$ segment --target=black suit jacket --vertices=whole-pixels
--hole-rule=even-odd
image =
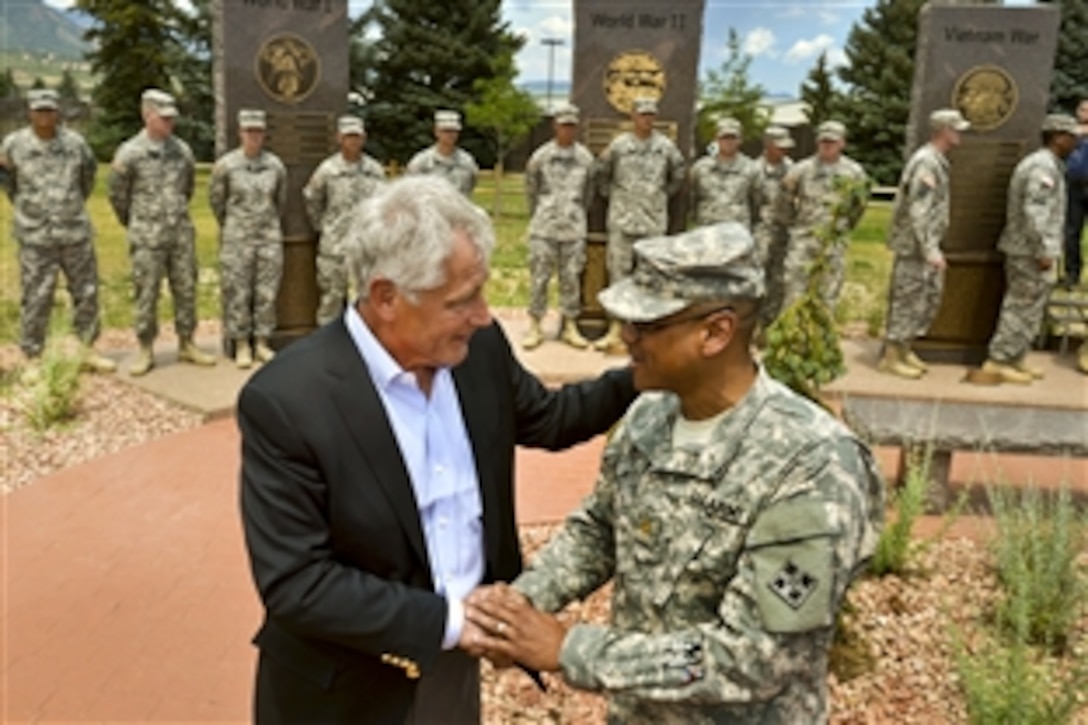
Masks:
[[[265,620],[254,641],[260,649],[255,707],[258,721],[402,722],[409,708],[419,676],[426,677],[439,653],[446,620],[446,600],[434,593],[422,529],[410,481],[387,416],[363,361],[341,318],[288,348],[253,376],[238,397],[238,420],[242,435],[241,512],[253,575],[265,608]],[[621,416],[635,395],[629,370],[613,371],[594,381],[549,390],[518,364],[500,327],[493,325],[474,334],[466,360],[452,371],[475,458],[482,499],[486,581],[510,580],[520,572],[522,563],[514,514],[514,445],[561,449],[605,431]]]

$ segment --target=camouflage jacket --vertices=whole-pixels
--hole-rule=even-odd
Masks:
[[[610,625],[578,624],[569,629],[559,654],[563,675],[572,686],[611,694],[609,722],[698,723],[817,723],[827,720],[827,657],[837,610],[846,589],[875,549],[883,514],[883,483],[868,449],[835,419],[761,372],[746,396],[717,423],[710,442],[697,448],[675,448],[671,441],[680,403],[672,393],[646,393],[636,401],[606,447],[596,488],[514,584],[539,608],[552,612],[614,580]]]
[[[655,131],[645,140],[640,140],[631,132],[622,133],[603,151],[597,162],[596,175],[597,188],[602,195],[609,198],[607,224],[610,230],[617,229],[630,236],[648,236],[665,234],[668,222],[668,199],[680,190],[684,180],[685,162],[678,148],[665,136]]]
[[[691,184],[692,204],[696,224],[702,226],[729,221],[739,222],[751,231],[763,198],[756,165],[752,160],[740,153],[734,158],[726,162],[717,155],[704,157],[695,162],[691,169]]]
[[[248,159],[240,148],[221,156],[213,168],[209,189],[210,205],[220,226],[223,240],[250,244],[282,242],[282,230],[280,218],[286,203],[287,188],[286,169],[279,157],[263,149],[256,158]]]
[[[120,145],[114,156],[109,177],[109,201],[120,223],[127,228],[127,236],[130,244],[135,246],[158,247],[174,243],[181,235],[193,235],[193,227],[188,206],[194,190],[194,158],[187,143],[173,135],[160,143],[153,142],[143,130]]]
[[[445,178],[467,197],[471,197],[476,184],[479,169],[475,160],[470,153],[459,147],[449,156],[444,156],[437,150],[437,146],[431,146],[417,153],[409,162],[406,168],[407,173],[414,174],[436,174]]]
[[[781,189],[782,181],[793,165],[792,159],[785,157],[778,165],[771,165],[765,158],[761,157],[755,161],[761,192],[760,196],[761,202],[758,214],[758,226],[771,226],[774,222],[775,205]]]
[[[48,140],[39,139],[30,127],[11,132],[0,144],[0,164],[6,172],[4,187],[14,207],[13,236],[21,245],[44,246],[58,246],[90,241],[92,234],[92,227],[84,204],[93,189],[97,166],[93,153],[81,135],[62,127],[57,128],[55,138]]]
[[[529,236],[564,242],[584,240],[587,232],[587,210],[593,195],[593,157],[586,147],[578,142],[567,148],[560,147],[554,140],[544,144],[533,153],[526,166],[525,182],[531,216]]]
[[[372,195],[385,182],[385,171],[379,162],[364,153],[356,163],[349,162],[338,152],[323,161],[317,168],[302,191],[306,210],[311,224],[320,235],[320,251],[325,255],[342,255],[342,245],[349,228],[353,212],[360,201]]]
[[[901,175],[889,236],[888,245],[897,255],[931,259],[941,255],[941,244],[947,232],[950,220],[949,163],[946,157],[931,144],[926,144],[917,150],[908,162]]]
[[[835,188],[835,180],[841,176],[861,180],[867,178],[862,166],[843,154],[835,164],[825,164],[815,156],[804,159],[792,166],[783,179],[776,203],[775,220],[789,228],[811,234],[815,229],[829,221],[832,209],[838,200]],[[843,221],[837,231],[843,235],[855,227],[864,212],[864,206],[859,206]]]
[[[1055,259],[1060,256],[1063,244],[1063,229],[1067,206],[1065,171],[1063,162],[1048,149],[1042,148],[1024,158],[1016,167],[1008,185],[1006,223],[996,248],[1007,255]]]

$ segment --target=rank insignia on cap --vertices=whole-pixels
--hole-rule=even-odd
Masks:
[[[770,589],[789,606],[796,610],[800,609],[818,586],[818,580],[810,574],[802,570],[791,561],[787,561],[784,567],[776,574],[768,585]]]

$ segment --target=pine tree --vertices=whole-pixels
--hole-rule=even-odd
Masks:
[[[46,84],[43,78],[37,75],[32,82],[31,89],[36,90],[41,90],[47,88]]]
[[[749,74],[752,57],[742,52],[740,39],[736,30],[730,27],[727,43],[727,58],[717,70],[709,70],[706,77],[700,84],[699,92],[701,105],[697,122],[698,149],[715,138],[717,121],[731,116],[741,122],[746,138],[759,138],[769,123],[769,115],[760,105],[766,92],[762,86],[751,82]]]
[[[823,52],[818,58],[816,64],[811,70],[802,85],[800,91],[801,99],[808,105],[807,118],[809,123],[814,129],[821,123],[835,117],[839,101],[839,94],[832,84],[833,80],[827,59],[827,53]]]
[[[76,101],[80,100],[80,95],[79,88],[70,70],[66,68],[62,74],[61,79],[57,87],[57,91],[61,99],[69,101]]]
[[[12,68],[8,67],[0,75],[0,98],[17,98],[21,95],[19,87],[15,80]]]
[[[175,131],[190,144],[196,158],[201,161],[214,161],[215,130],[215,101],[213,83],[212,52],[212,17],[211,0],[190,0],[191,10],[187,12],[180,9],[174,18],[178,40],[177,55],[170,64],[177,92],[180,113]]]
[[[1045,3],[1061,5],[1061,23],[1050,93],[1050,106],[1053,111],[1072,113],[1082,99],[1088,99],[1088,5],[1082,0],[1040,0]]]
[[[500,0],[465,0],[453,3],[438,3],[431,0],[382,0],[353,24],[352,85],[371,100],[365,108],[370,151],[382,158],[404,162],[417,151],[433,142],[433,112],[438,109],[451,109],[463,112],[468,102],[479,99],[481,93],[473,87],[477,79],[493,77],[501,72],[503,59],[512,55],[525,43],[501,20]],[[462,135],[461,142],[486,167],[495,157],[486,138],[469,127]],[[366,32],[373,23],[381,30],[377,40],[367,39]]]
[[[865,10],[862,19],[851,29],[845,48],[848,62],[836,72],[848,89],[844,95],[837,116],[848,128],[848,154],[863,164],[870,176],[880,184],[895,184],[904,164],[903,149],[909,115],[914,66],[913,60],[917,43],[917,15],[925,0],[878,0],[875,6]]]

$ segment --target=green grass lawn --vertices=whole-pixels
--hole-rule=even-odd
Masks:
[[[869,329],[882,323],[891,256],[884,246],[885,230],[890,218],[890,204],[873,203],[855,232],[848,254],[847,282],[839,317],[842,324],[864,323]],[[490,303],[497,307],[525,307],[529,298],[526,241],[528,213],[521,174],[505,175],[498,200],[498,214],[494,214],[497,241],[488,293]],[[102,323],[105,328],[130,329],[132,322],[132,295],[130,262],[123,229],[113,216],[104,191],[109,167],[102,165],[88,208],[95,228],[99,264]],[[197,175],[197,187],[191,207],[197,231],[197,251],[200,268],[198,310],[201,319],[216,319],[220,314],[216,258],[218,230],[207,201],[208,166],[200,166]],[[0,198],[0,343],[16,342],[18,331],[19,288],[17,250],[11,235],[11,208],[6,197]],[[496,186],[494,176],[484,173],[473,197],[479,205],[491,212],[496,208]],[[162,321],[173,318],[168,294],[159,309]],[[58,306],[66,305],[65,297],[59,296]]]

